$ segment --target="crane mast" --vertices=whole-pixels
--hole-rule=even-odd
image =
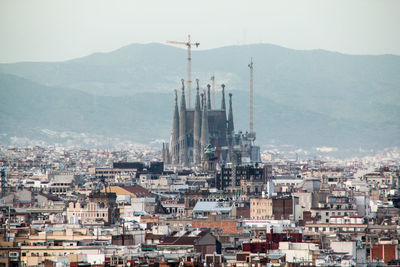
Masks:
[[[188,95],[187,104],[188,108],[191,108],[191,82],[192,84],[191,77],[191,47],[194,46],[198,47],[201,44],[197,42],[196,43],[192,43],[191,41],[191,37],[192,36],[188,35],[188,41],[186,42],[171,41],[167,41],[167,43],[179,45],[183,45],[187,46],[188,51],[187,64],[187,76],[186,83]]]
[[[188,100],[188,107],[191,108],[191,72],[191,54],[190,35],[188,35],[188,39],[187,46],[188,50],[187,67],[187,82]]]
[[[249,139],[252,141],[256,140],[255,139],[254,125],[253,114],[253,58],[251,58],[251,61],[249,65],[248,66],[250,69],[250,89],[249,87],[250,93],[250,119],[249,123],[250,123],[249,127],[250,127]]]

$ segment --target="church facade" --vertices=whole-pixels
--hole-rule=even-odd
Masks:
[[[232,105],[232,94],[229,94],[229,110],[227,115],[225,97],[225,85],[222,85],[222,100],[220,109],[211,109],[210,85],[207,85],[207,91],[199,92],[199,85],[197,80],[194,110],[187,108],[185,95],[184,80],[182,79],[181,99],[178,105],[178,93],[175,89],[175,98],[170,146],[167,144],[163,144],[163,161],[174,165],[187,166],[193,166],[200,165],[203,158],[205,149],[209,146],[215,148],[215,152],[219,162],[224,162],[229,161],[230,153],[226,148],[233,145],[232,143],[234,132],[234,127]]]
[[[187,108],[185,94],[184,80],[182,79],[182,83],[180,103],[178,103],[178,93],[175,89],[174,113],[173,114],[171,138],[169,144],[163,144],[162,156],[165,163],[183,167],[201,166],[206,157],[205,152],[207,148],[213,148],[215,158],[220,166],[232,162],[233,156],[238,155],[241,160],[235,164],[241,164],[242,158],[248,163],[253,163],[260,162],[260,151],[258,146],[254,146],[255,133],[252,134],[239,132],[235,134],[232,101],[232,94],[229,95],[228,111],[226,107],[225,92],[225,85],[221,84],[222,90],[222,96],[220,109],[211,109],[210,85],[207,85],[207,89],[200,93],[198,79],[196,80],[197,84],[195,98],[195,104],[193,109]]]

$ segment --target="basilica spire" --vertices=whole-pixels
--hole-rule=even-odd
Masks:
[[[188,149],[187,145],[187,141],[186,128],[187,128],[186,121],[186,105],[185,96],[184,79],[181,79],[182,85],[182,92],[180,110],[179,131],[179,163],[184,166],[187,166],[188,162],[187,153]]]
[[[222,110],[226,110],[225,97],[225,84],[223,84],[221,85],[222,89],[222,95],[221,108]]]
[[[175,101],[173,118],[173,122],[171,140],[171,160],[173,164],[178,164],[179,162],[179,120],[178,101],[177,91],[175,88],[174,92],[175,96]]]
[[[211,96],[210,89],[211,85],[209,84],[207,84],[207,106],[208,110],[211,110]]]
[[[227,119],[226,112],[225,93],[225,84],[223,84],[221,85],[222,89],[222,99],[221,104],[222,116],[221,118],[224,123],[223,128],[222,128],[224,132],[221,137],[221,143],[227,144],[228,143],[227,129]],[[226,151],[222,152],[224,153],[220,153],[220,159],[221,161],[225,161],[226,159]]]
[[[232,105],[232,93],[229,93],[229,105],[228,122],[228,127],[227,125],[228,134],[233,134],[234,130],[233,112]]]
[[[234,126],[233,116],[232,101],[232,93],[229,93],[229,111],[228,115],[227,132],[228,145],[231,146],[233,145]]]
[[[209,145],[209,136],[208,117],[208,109],[206,103],[206,93],[204,90],[203,105],[202,116],[201,135],[201,157],[203,158],[205,148]]]
[[[194,117],[193,138],[193,160],[194,164],[200,164],[201,158],[201,139],[200,141],[201,135],[201,109],[200,104],[199,85],[199,81],[197,78],[196,80],[197,85],[196,90],[195,104]]]

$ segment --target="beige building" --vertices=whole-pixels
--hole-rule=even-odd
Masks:
[[[96,240],[105,242],[111,240],[111,235],[99,235],[90,231],[85,228],[65,228],[61,227],[61,228],[48,229],[42,232],[39,232],[32,230],[20,237],[18,237],[13,241],[22,243],[21,248],[21,260],[24,264],[24,266],[37,266],[44,263],[45,260],[57,260],[61,258],[68,258],[68,262],[75,261],[69,258],[75,255],[102,255],[103,252],[101,246],[80,246],[79,241],[85,241],[87,242]]]
[[[397,177],[395,173],[389,172],[372,172],[364,175],[363,177],[369,184],[373,184],[374,183],[380,186],[382,185],[393,186],[399,186],[399,177]]]
[[[165,176],[163,175],[159,176],[151,174],[141,174],[139,180],[140,185],[149,190],[160,191],[171,191],[171,186],[174,184],[171,177],[169,176]]]
[[[101,224],[110,222],[111,220],[108,207],[101,203],[90,202],[87,204],[76,202],[70,202],[67,211],[67,216],[69,224],[75,224],[79,223],[74,219],[77,218],[81,224]]]
[[[76,177],[77,176],[71,173],[66,173],[64,174],[49,174],[49,180],[48,189],[50,194],[57,195],[64,195],[68,192],[72,190]]]
[[[104,177],[107,181],[114,182],[129,182],[135,177],[138,170],[137,168],[95,168],[94,174],[95,172],[96,179],[100,180]]]
[[[251,198],[250,201],[250,218],[255,220],[264,219],[272,219],[273,217],[273,210],[272,199],[270,198]]]
[[[21,246],[21,260],[24,264],[24,266],[38,266],[43,263],[47,260],[57,260],[61,258],[65,258],[65,257],[69,259],[70,257],[74,258],[74,255],[82,254],[82,248],[76,245],[63,245],[59,246],[55,246],[51,247],[47,246]],[[102,248],[99,246],[92,246],[90,247],[85,247],[86,253],[90,253],[92,255],[100,255],[102,252]]]

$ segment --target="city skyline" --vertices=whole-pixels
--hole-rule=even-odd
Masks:
[[[27,0],[19,1],[0,0],[0,208],[0,266],[114,267],[133,266],[159,267],[380,266],[400,266],[400,37],[398,33],[400,1],[342,0],[261,1],[182,1]]]

